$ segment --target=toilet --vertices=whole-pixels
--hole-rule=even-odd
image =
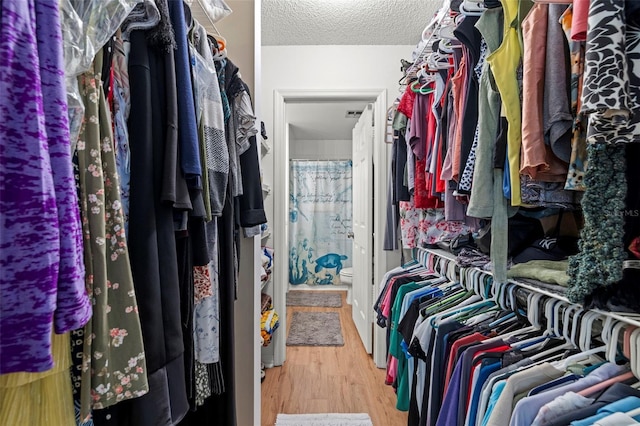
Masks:
[[[341,285],[348,286],[347,290],[346,301],[348,304],[352,304],[352,292],[351,288],[353,280],[353,268],[349,267],[341,270],[339,274],[340,280]]]

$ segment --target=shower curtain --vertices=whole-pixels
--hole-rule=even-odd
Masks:
[[[292,160],[290,172],[289,279],[290,284],[327,285],[339,283],[339,273],[343,268],[351,266],[352,240],[347,237],[352,228],[352,161],[320,161]]]

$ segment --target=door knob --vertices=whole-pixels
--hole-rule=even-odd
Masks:
[[[347,234],[347,238],[354,238],[354,233],[351,231],[350,230]]]

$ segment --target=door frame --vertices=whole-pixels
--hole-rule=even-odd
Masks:
[[[282,365],[286,359],[286,332],[287,328],[286,303],[286,296],[288,289],[288,255],[289,251],[288,232],[289,202],[289,149],[288,124],[286,116],[286,103],[305,103],[343,101],[365,101],[375,103],[379,96],[385,108],[376,108],[375,121],[382,124],[376,128],[373,151],[374,176],[373,189],[375,195],[373,241],[373,257],[374,267],[373,272],[372,301],[377,297],[378,289],[384,275],[388,271],[392,252],[384,251],[383,246],[386,222],[387,190],[391,145],[385,143],[387,115],[387,89],[374,89],[333,90],[329,89],[289,90],[275,89],[273,98],[274,136],[273,148],[274,158],[273,197],[274,195],[273,240],[276,259],[273,274],[273,305],[280,318],[280,333],[274,334],[274,365]],[[386,332],[372,323],[373,330],[373,361],[381,369],[386,366]]]

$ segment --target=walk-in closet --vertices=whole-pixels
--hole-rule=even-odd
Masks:
[[[640,424],[640,177],[634,164],[640,161],[640,1],[621,0],[0,0],[0,425],[69,426],[625,426]]]

